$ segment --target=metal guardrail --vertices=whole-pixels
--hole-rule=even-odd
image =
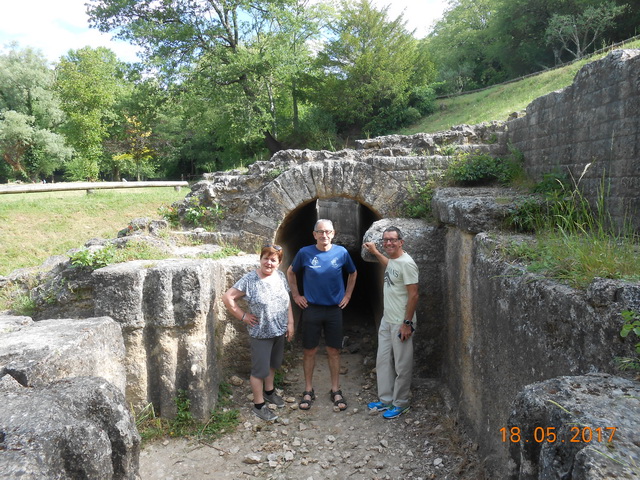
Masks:
[[[186,187],[189,185],[187,181],[128,181],[126,182],[72,182],[41,184],[22,184],[5,186],[0,184],[0,195],[5,194],[48,192],[62,191],[85,190],[89,193],[94,190],[103,189],[136,188],[161,187],[174,187],[174,189],[179,191],[181,187]]]

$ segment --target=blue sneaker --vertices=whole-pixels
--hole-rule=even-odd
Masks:
[[[379,402],[372,402],[368,404],[368,409],[371,410],[383,411],[388,410],[391,406],[390,404],[386,404],[382,402],[378,401]]]
[[[401,407],[394,406],[382,414],[383,418],[390,419],[392,419],[398,417],[409,410],[411,406]]]

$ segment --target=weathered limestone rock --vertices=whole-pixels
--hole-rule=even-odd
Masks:
[[[638,414],[640,410],[640,383],[605,374],[590,374],[582,376],[555,378],[527,386],[515,399],[512,412],[507,425],[506,439],[510,452],[509,478],[523,480],[569,478],[573,480],[628,479],[637,479],[640,474],[640,433],[638,429]],[[519,429],[520,441],[513,437],[514,427]]]
[[[159,261],[137,261],[107,266],[94,272],[95,290],[95,312],[110,316],[122,326],[126,349],[127,399],[138,409],[153,401],[157,413],[170,418],[176,413],[175,399],[179,390],[187,390],[191,403],[191,411],[198,418],[206,418],[217,400],[218,382],[218,370],[216,366],[215,324],[216,320],[213,314],[214,286],[223,273],[212,260],[172,259]]]
[[[136,218],[131,220],[126,228],[118,232],[118,237],[122,237],[132,235],[142,235],[148,233],[151,235],[157,235],[162,231],[167,229],[169,225],[166,220],[157,220],[146,217],[139,218]]]
[[[478,150],[485,146],[489,147],[489,151],[494,154],[499,155],[506,153],[506,145],[503,140],[505,136],[505,122],[496,121],[473,125],[455,125],[451,129],[431,134],[427,133],[419,133],[411,135],[390,135],[377,137],[369,139],[356,140],[356,149],[361,150],[379,150],[391,155],[401,153],[407,154],[416,151],[422,151],[426,154],[433,155],[439,154],[442,147],[449,146],[472,147],[468,150]]]
[[[509,214],[514,210],[516,203],[530,196],[515,191],[507,188],[439,188],[435,192],[431,202],[433,214],[439,222],[455,226],[464,231],[471,233],[503,229],[505,220]]]
[[[54,318],[88,318],[94,316],[93,303],[93,285],[90,269],[73,267],[68,257],[62,257],[40,280],[35,287],[28,290],[37,307],[37,313],[33,315],[35,320],[42,320]],[[96,245],[91,248],[101,248]]]
[[[610,279],[599,278],[595,278],[588,287],[586,293],[588,301],[595,307],[606,307],[613,303],[619,303],[623,305],[628,309],[640,312],[640,284],[635,284],[628,282],[623,282]]]
[[[99,376],[114,384],[123,394],[125,390],[124,345],[120,326],[110,318],[106,317],[83,319],[59,319],[34,322],[28,317],[0,316],[0,376],[9,375],[17,380],[21,385],[30,387],[46,385],[55,380],[77,376]]]
[[[182,214],[195,199],[202,205],[218,204],[225,213],[217,232],[209,236],[209,241],[229,241],[248,249],[257,244],[273,240],[279,228],[290,213],[316,199],[349,198],[374,212],[377,217],[394,217],[400,215],[411,186],[440,176],[450,159],[443,156],[412,156],[409,148],[402,156],[394,157],[382,156],[379,150],[366,151],[344,150],[337,152],[298,150],[279,151],[269,162],[257,162],[248,167],[248,172],[216,172],[192,187],[192,191],[177,208]]]
[[[140,438],[121,391],[103,379],[95,377],[76,377],[58,381],[42,387],[24,388],[5,375],[0,383],[0,477],[8,479],[41,479],[138,480],[138,465],[140,446]]]
[[[507,445],[500,441],[499,430],[506,426],[511,402],[526,385],[564,375],[582,375],[592,372],[616,373],[616,357],[628,357],[634,354],[633,344],[620,337],[621,311],[633,307],[640,285],[610,280],[617,285],[604,290],[618,291],[615,302],[599,305],[584,292],[532,273],[505,261],[496,254],[501,241],[512,241],[514,237],[483,233],[475,235],[449,228],[446,244],[446,314],[445,337],[446,351],[443,357],[442,373],[456,401],[464,406],[463,413],[480,444],[480,453],[486,457],[488,466],[498,473],[507,460]]]
[[[403,249],[417,262],[429,259],[430,245],[433,245],[432,240],[432,233],[439,229],[426,221],[418,219],[396,218],[386,218],[381,220],[374,222],[365,233],[362,240],[362,243],[374,241],[379,251],[384,253],[382,238],[383,231],[387,228],[393,226],[400,229],[403,235],[404,244]],[[366,261],[371,262],[377,262],[375,257],[363,247],[361,247],[362,258]]]

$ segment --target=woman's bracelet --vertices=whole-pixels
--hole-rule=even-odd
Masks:
[[[241,321],[244,321],[246,314],[246,312],[244,312],[242,316]]]

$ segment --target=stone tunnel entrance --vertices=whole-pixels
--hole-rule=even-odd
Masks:
[[[375,212],[356,201],[342,197],[315,199],[296,208],[284,220],[276,233],[276,243],[283,246],[284,253],[283,270],[287,270],[299,248],[316,243],[312,233],[316,221],[322,217],[332,221],[336,231],[334,243],[345,247],[356,265],[358,275],[352,299],[344,312],[344,325],[345,335],[354,330],[363,331],[371,335],[376,334],[375,325],[382,312],[381,291],[383,270],[378,263],[365,262],[361,257],[361,249],[363,236],[372,223],[381,218]],[[300,315],[298,307],[294,305],[294,315],[297,321]]]

